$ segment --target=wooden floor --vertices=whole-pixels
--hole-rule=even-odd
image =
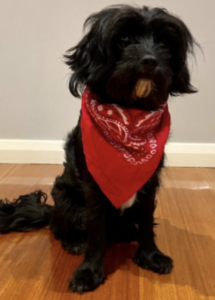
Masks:
[[[146,270],[142,270],[132,263],[132,258],[135,252],[136,244],[117,244],[108,249],[105,260],[105,266],[107,278],[106,283],[93,292],[87,293],[82,296],[75,294],[68,293],[67,288],[69,278],[84,257],[70,255],[62,250],[59,242],[54,239],[50,231],[46,229],[29,233],[13,233],[6,235],[0,235],[0,300],[62,300],[66,299],[101,300],[136,300],[140,299],[149,300],[184,300],[215,299],[215,169],[167,168],[163,174],[163,184],[158,196],[158,206],[156,212],[157,221],[161,224],[156,230],[158,244],[161,250],[173,258],[175,266],[171,274],[161,276]],[[40,188],[49,194],[54,178],[62,172],[62,166],[52,165],[0,165],[0,198],[14,199],[18,196]],[[49,203],[53,203],[50,196]]]

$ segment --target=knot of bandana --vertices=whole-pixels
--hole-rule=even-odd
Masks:
[[[122,107],[115,104],[101,104],[96,98],[91,95],[89,89],[86,89],[85,94],[85,102],[86,108],[92,120],[97,128],[103,136],[117,151],[121,152],[122,157],[129,163],[134,165],[146,163],[153,158],[157,151],[157,145],[156,132],[159,126],[163,114],[166,108],[167,102],[160,106],[158,110],[154,111],[145,111],[137,109],[127,108]]]

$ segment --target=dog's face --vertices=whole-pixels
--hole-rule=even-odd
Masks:
[[[190,77],[187,65],[187,55],[193,52],[194,40],[188,29],[182,21],[176,17],[171,15],[165,10],[157,8],[151,9],[147,7],[140,8],[136,8],[128,6],[114,6],[106,9],[89,17],[84,25],[89,26],[89,31],[83,38],[78,45],[70,49],[65,56],[66,62],[73,71],[70,81],[70,89],[73,95],[78,96],[85,85],[89,86],[92,92],[100,96],[102,100],[111,103],[116,103],[127,106],[137,107],[145,109],[155,109],[162,103],[167,100],[169,94],[176,95],[187,93],[192,93],[196,91],[190,84]]]

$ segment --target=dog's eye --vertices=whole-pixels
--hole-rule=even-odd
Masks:
[[[127,36],[123,36],[119,38],[119,42],[118,43],[120,47],[121,48],[125,48],[132,43],[132,41],[131,37]]]

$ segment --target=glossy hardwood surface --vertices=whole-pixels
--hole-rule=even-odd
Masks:
[[[163,252],[171,256],[174,260],[175,268],[171,274],[160,276],[149,271],[139,269],[131,260],[136,248],[136,243],[126,244],[121,243],[113,245],[108,249],[105,260],[105,265],[107,281],[95,291],[82,295],[72,294],[67,291],[68,280],[83,258],[67,254],[61,247],[59,242],[55,240],[48,228],[28,233],[13,233],[6,235],[0,235],[0,300],[56,300],[60,299],[113,300],[135,300],[139,299],[154,300],[182,300],[215,299],[215,169],[168,168],[163,173],[163,183],[157,198],[158,202],[156,213],[157,220],[160,224],[156,230],[158,245]],[[41,189],[50,195],[51,187],[55,177],[62,172],[62,166],[52,165],[0,165],[0,199],[6,198],[13,199],[22,194]],[[50,196],[49,203],[53,203]]]

